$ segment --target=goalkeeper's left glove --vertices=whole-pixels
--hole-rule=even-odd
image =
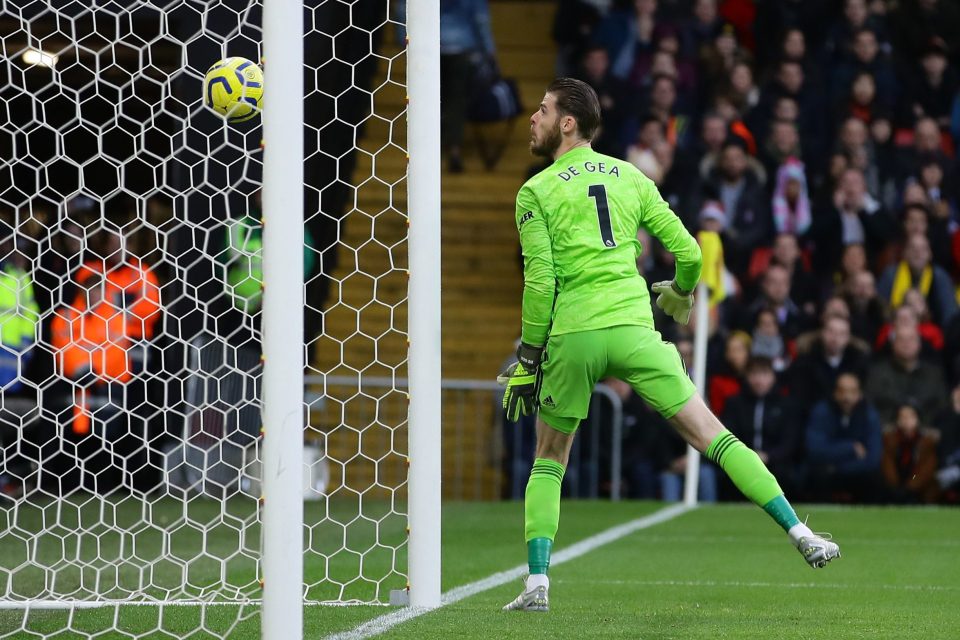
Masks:
[[[540,362],[544,347],[535,347],[521,343],[517,352],[518,362],[512,364],[502,373],[497,378],[498,382],[506,387],[502,405],[506,411],[507,419],[513,422],[519,421],[520,417],[533,415],[537,407],[537,394],[539,390],[540,374]]]
[[[656,300],[656,305],[673,318],[676,322],[684,325],[688,323],[694,303],[694,297],[693,292],[685,292],[678,287],[675,281],[664,281],[652,284],[652,290],[659,295]]]

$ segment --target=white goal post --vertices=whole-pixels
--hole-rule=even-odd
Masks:
[[[404,18],[396,0],[196,0],[0,3],[0,152],[8,161],[0,173],[0,276],[5,291],[0,369],[12,376],[0,384],[0,639],[75,637],[226,637],[301,638],[308,605],[408,603],[420,607],[439,607],[441,460],[439,2],[407,0]],[[264,65],[264,113],[249,122],[231,125],[203,106],[203,76],[209,65],[226,56],[243,56]],[[363,384],[369,378],[410,381],[386,389]]]
[[[303,33],[303,11],[299,3],[276,0],[265,0],[263,16],[264,55],[273,62],[264,98],[263,131],[265,148],[263,182],[264,223],[263,246],[263,462],[262,467],[263,507],[263,582],[262,627],[264,639],[301,638],[303,627],[303,464],[303,394],[304,384],[303,313],[290,311],[304,308],[303,252],[289,250],[304,245],[303,208],[303,42],[297,35]]]
[[[409,516],[410,526],[409,561],[410,605],[422,607],[440,606],[441,426],[441,277],[440,137],[440,19],[438,2],[410,0],[407,7],[408,23],[409,152],[410,270],[410,363],[410,441]]]

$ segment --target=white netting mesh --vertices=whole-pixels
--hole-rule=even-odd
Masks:
[[[103,634],[223,637],[256,625],[261,588],[259,482],[261,145],[259,120],[229,126],[202,106],[201,79],[211,63],[230,54],[261,60],[261,2],[184,0],[108,2],[0,2],[0,151],[5,163],[0,171],[0,385],[0,638]],[[308,601],[386,601],[390,589],[405,587],[406,398],[391,381],[406,374],[405,53],[389,0],[308,0],[305,4],[306,349],[309,381],[305,406],[308,476],[305,534],[305,594]],[[218,607],[127,607],[127,603],[218,603]],[[389,383],[372,391],[360,383],[360,375],[385,377]]]

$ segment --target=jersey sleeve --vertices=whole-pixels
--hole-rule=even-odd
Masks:
[[[685,291],[692,291],[699,282],[702,268],[702,255],[698,244],[663,198],[653,181],[641,176],[637,177],[642,210],[640,224],[657,237],[676,258],[676,284]]]
[[[545,345],[549,331],[556,289],[556,279],[552,248],[548,227],[538,200],[530,188],[525,185],[518,194],[516,204],[516,222],[519,233],[524,263],[524,287],[522,303],[522,342],[537,347]]]

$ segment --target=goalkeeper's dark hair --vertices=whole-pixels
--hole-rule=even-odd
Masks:
[[[598,97],[595,91],[589,84],[573,78],[562,77],[554,80],[547,88],[547,92],[553,94],[556,99],[557,110],[561,116],[571,116],[576,120],[578,131],[581,137],[587,140],[592,140],[601,124],[601,111]]]

